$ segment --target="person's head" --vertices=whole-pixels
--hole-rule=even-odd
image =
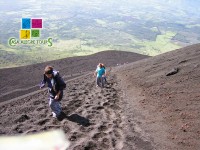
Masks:
[[[100,62],[97,66],[97,69],[99,67],[100,69],[100,64],[101,64]]]
[[[44,70],[44,74],[49,78],[52,78],[53,71],[53,67],[51,66],[46,66]]]
[[[102,68],[104,66],[100,63],[99,62],[99,67]]]

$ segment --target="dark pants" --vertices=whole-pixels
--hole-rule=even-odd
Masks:
[[[104,84],[108,83],[107,82],[106,76],[104,76],[103,78],[102,76]]]
[[[103,78],[101,77],[97,77],[96,79],[96,83],[98,86],[103,88],[104,86]]]
[[[61,91],[60,95],[58,100],[53,99],[56,97],[54,96],[53,95],[51,92],[49,100],[49,105],[53,113],[54,112],[55,113],[57,117],[61,114],[62,111],[61,104],[60,102],[63,97],[63,91]]]
[[[60,101],[56,100],[52,98],[50,98],[49,101],[49,105],[53,113],[54,112],[55,113],[57,117],[61,114],[62,110],[61,106]]]

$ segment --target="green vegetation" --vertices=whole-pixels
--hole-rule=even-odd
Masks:
[[[120,50],[134,52],[153,56],[179,48],[183,45],[187,45],[197,43],[200,41],[200,23],[197,11],[191,9],[187,9],[187,14],[184,9],[175,6],[184,5],[184,7],[191,5],[185,1],[185,3],[173,2],[177,5],[169,3],[164,0],[154,0],[149,3],[142,1],[135,1],[127,0],[126,2],[115,0],[105,2],[97,0],[90,2],[88,0],[78,1],[69,0],[68,3],[62,0],[51,5],[45,0],[39,3],[28,2],[19,2],[11,8],[9,2],[6,2],[1,8],[0,15],[0,19],[4,20],[0,25],[0,68],[25,65],[59,59],[69,57],[87,55],[106,50]],[[8,38],[13,37],[19,39],[19,34],[22,11],[27,15],[22,17],[43,18],[44,27],[41,31],[41,37],[38,39],[46,39],[49,37],[53,37],[53,46],[49,47],[46,45],[24,45],[12,47],[8,46]],[[37,10],[41,13],[34,14]],[[197,2],[194,0],[195,6],[197,6]],[[189,16],[192,19],[188,20]]]
[[[162,53],[170,51],[176,49],[180,48],[181,47],[177,45],[170,42],[170,41],[175,34],[174,34],[171,32],[168,33],[168,32],[164,35],[159,35],[156,40],[155,42],[145,42],[146,48],[147,46],[146,50],[146,54],[149,55],[154,56],[158,54],[158,53]]]

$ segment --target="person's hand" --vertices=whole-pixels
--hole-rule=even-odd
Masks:
[[[59,99],[59,95],[58,94],[55,96],[55,100],[58,100]]]
[[[41,90],[45,85],[46,84],[41,84],[40,87]]]

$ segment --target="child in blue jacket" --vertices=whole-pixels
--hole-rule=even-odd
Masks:
[[[100,62],[99,65],[97,67],[96,71],[94,72],[94,76],[96,76],[96,87],[102,87],[103,89],[104,86],[103,77],[105,74],[105,69],[104,69],[102,64]]]

